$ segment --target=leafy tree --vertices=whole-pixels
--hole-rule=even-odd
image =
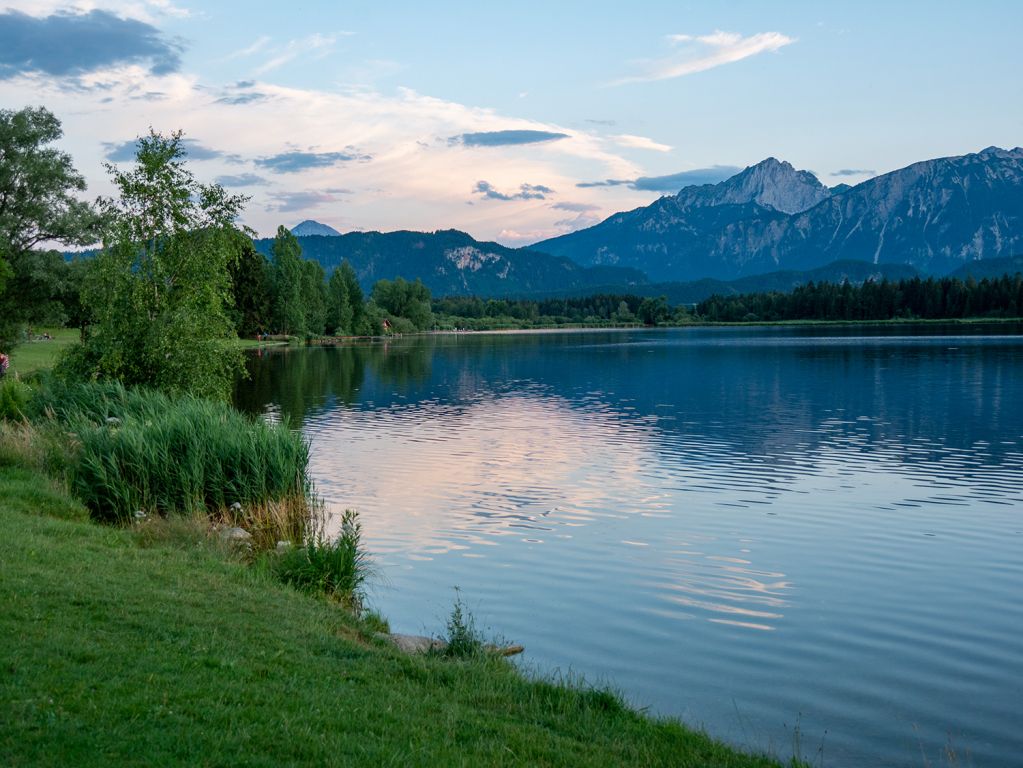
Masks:
[[[373,287],[372,296],[375,303],[386,312],[394,317],[407,319],[415,329],[422,330],[430,327],[433,322],[429,289],[418,279],[411,283],[398,276],[394,281],[380,280]]]
[[[382,331],[381,319],[376,311],[370,311],[356,273],[350,262],[346,259],[342,263],[339,270],[347,292],[352,311],[352,319],[351,332],[356,335],[371,336],[380,335]]]
[[[51,240],[75,246],[96,241],[98,220],[92,207],[76,198],[73,193],[85,190],[85,179],[74,169],[70,155],[49,146],[63,136],[59,120],[45,108],[28,108],[16,111],[0,109],[0,351],[12,345],[19,325],[27,320],[24,314],[25,304],[6,283],[16,275],[10,262],[22,259],[38,244]]]
[[[640,305],[637,314],[640,320],[647,325],[656,325],[661,322],[667,321],[671,316],[666,297],[662,296],[657,298],[645,298]]]
[[[138,141],[135,167],[126,172],[107,166],[121,197],[100,201],[108,222],[103,248],[87,276],[81,299],[90,319],[83,345],[65,361],[64,368],[97,377],[121,379],[127,385],[143,384],[174,392],[188,392],[204,396],[227,397],[234,376],[242,370],[241,353],[227,345],[236,336],[228,311],[232,298],[229,265],[234,256],[238,233],[233,224],[247,198],[229,195],[221,186],[199,184],[184,164],[185,151],[180,130],[168,136],[152,131]]]
[[[274,297],[273,314],[274,326],[279,333],[300,335],[305,333],[305,312],[302,305],[303,291],[303,273],[301,247],[294,235],[285,226],[279,226],[272,248],[272,277]]]
[[[327,332],[337,335],[350,335],[353,331],[354,310],[349,292],[349,286],[342,268],[335,268],[332,273],[328,285],[327,314]],[[348,265],[349,270],[351,268],[346,259],[341,266]]]
[[[304,326],[307,334],[322,335],[325,329],[327,310],[327,291],[323,266],[317,261],[311,259],[302,261],[302,290],[301,305],[304,311]]]
[[[31,325],[64,325],[69,319],[67,304],[77,304],[77,293],[80,286],[80,267],[72,267],[60,252],[53,250],[29,250],[11,255],[11,277],[3,304],[4,314]]]
[[[233,302],[231,314],[238,336],[252,336],[266,331],[271,323],[272,294],[269,266],[264,256],[256,250],[250,238],[239,232],[236,241],[236,257],[228,264],[231,278]]]

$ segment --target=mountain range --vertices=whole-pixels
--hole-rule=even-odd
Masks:
[[[855,185],[824,186],[814,174],[771,157],[717,184],[688,186],[645,207],[612,215],[597,225],[519,249],[477,240],[457,230],[342,233],[310,219],[292,228],[307,258],[317,259],[328,272],[348,258],[365,288],[382,278],[421,278],[434,295],[525,296],[623,292],[654,296],[664,294],[674,301],[695,302],[712,294],[788,289],[810,280],[849,281],[922,275],[992,276],[1023,269],[1019,254],[1023,254],[1023,149],[988,148],[976,153],[919,162]],[[256,240],[257,249],[269,256],[272,239]]]
[[[684,187],[677,195],[662,197],[650,205],[614,215],[595,226],[531,245],[530,249],[572,259],[583,266],[612,265],[639,268],[654,281],[682,281],[709,278],[729,280],[781,269],[807,270],[840,260],[909,265],[926,274],[944,274],[972,261],[1011,256],[1023,252],[1023,149],[987,148],[981,152],[920,162],[852,186],[825,187],[813,174],[771,157],[718,184]]]
[[[353,232],[340,235],[296,235],[304,257],[318,260],[328,274],[345,259],[350,261],[363,287],[368,289],[378,280],[401,276],[408,280],[421,279],[433,295],[522,296],[546,292],[592,292],[593,287],[605,285],[631,286],[648,281],[643,273],[632,268],[609,266],[582,267],[569,259],[525,249],[513,249],[491,242],[479,242],[467,234],[456,230],[444,230],[430,233],[407,231],[389,232]],[[273,239],[266,238],[254,241],[257,250],[270,257]]]

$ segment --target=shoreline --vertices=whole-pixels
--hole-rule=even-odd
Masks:
[[[972,327],[989,325],[994,326],[1007,326],[1018,325],[1023,334],[1023,317],[1014,318],[897,319],[885,320],[803,320],[712,322],[696,322],[650,326],[641,324],[601,325],[570,324],[470,329],[434,329],[411,333],[377,336],[317,337],[307,341],[297,341],[292,344],[284,341],[259,343],[259,347],[276,347],[341,346],[354,344],[387,342],[398,339],[436,336],[503,335],[518,335],[532,333],[592,333],[606,331],[660,331],[677,329],[781,327],[909,327],[961,326]],[[257,344],[254,340],[249,348],[256,348]]]

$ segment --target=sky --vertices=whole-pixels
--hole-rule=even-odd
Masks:
[[[1023,101],[1018,76],[1023,70],[1023,4],[1016,0],[900,2],[599,2],[310,2],[268,3],[173,0],[0,0],[0,109],[44,105],[61,119],[66,134],[60,143],[89,182],[88,197],[113,193],[105,163],[130,164],[137,136],[183,130],[194,175],[250,197],[242,222],[264,237],[309,217],[341,230],[460,229],[478,238],[518,246],[579,229],[693,183],[714,183],[771,155],[813,172],[825,184],[856,183],[919,160],[1023,144]]]

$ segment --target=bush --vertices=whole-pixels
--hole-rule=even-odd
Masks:
[[[447,635],[445,639],[447,645],[443,653],[449,657],[466,658],[473,658],[481,656],[485,653],[486,647],[482,634],[478,629],[474,618],[471,612],[462,600],[460,594],[456,593],[456,600],[446,624]]]
[[[361,525],[354,510],[346,510],[342,518],[341,534],[337,539],[327,540],[322,534],[318,534],[302,546],[287,550],[277,556],[272,567],[274,574],[283,582],[306,592],[325,595],[340,602],[357,613],[361,611],[364,596],[362,587],[369,574],[370,566],[368,557],[361,547]]]

